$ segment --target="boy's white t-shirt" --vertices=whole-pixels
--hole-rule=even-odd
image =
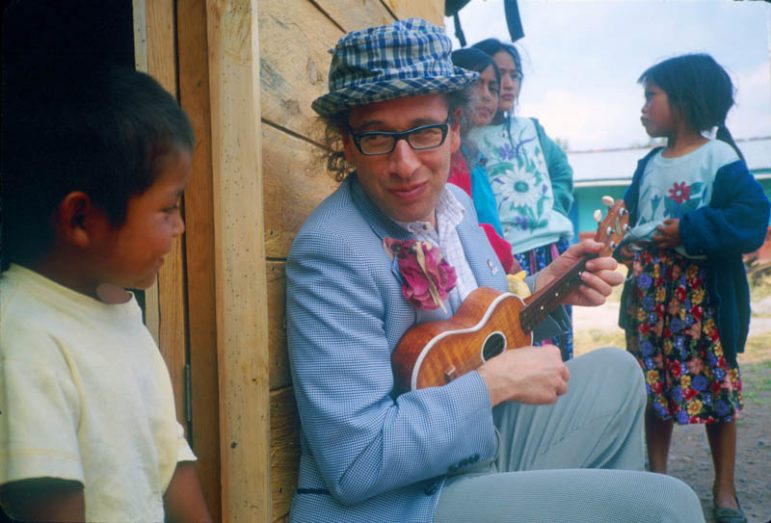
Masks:
[[[79,481],[83,483],[87,521],[112,522],[160,522],[164,521],[163,496],[178,462],[196,460],[176,419],[172,388],[168,370],[154,341],[142,322],[140,309],[134,298],[125,304],[107,305],[58,284],[21,266],[12,265],[0,278],[0,484],[26,479],[48,477]]]

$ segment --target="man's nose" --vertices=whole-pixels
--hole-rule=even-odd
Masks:
[[[410,145],[406,139],[401,139],[396,142],[394,149],[389,155],[391,172],[399,176],[405,178],[409,178],[418,168],[420,164],[416,151]]]

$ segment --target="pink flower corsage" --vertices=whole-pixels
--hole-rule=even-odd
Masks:
[[[440,307],[445,310],[444,303],[450,291],[455,287],[457,279],[455,269],[445,261],[439,248],[426,241],[420,241],[412,239],[403,241],[392,238],[384,238],[384,246],[386,251],[392,259],[396,258],[402,279],[402,291],[407,301],[417,308],[432,310]]]

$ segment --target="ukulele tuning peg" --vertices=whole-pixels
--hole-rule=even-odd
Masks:
[[[593,216],[595,222],[599,224],[601,222],[602,218],[602,214],[600,210],[598,209],[594,211]]]
[[[630,226],[628,224],[624,224],[624,231],[625,233],[629,231],[630,230]]]
[[[610,226],[608,226],[606,230],[606,235],[610,237],[611,236],[613,232],[613,228]]]
[[[602,202],[608,207],[612,207],[614,203],[614,199],[611,197],[607,195],[606,195],[602,197]]]

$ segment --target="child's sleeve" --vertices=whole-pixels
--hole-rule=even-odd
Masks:
[[[565,216],[568,216],[574,200],[573,191],[573,170],[568,161],[567,156],[560,146],[547,135],[537,119],[533,118],[534,122],[547,165],[548,170],[554,196],[554,209]]]
[[[43,335],[20,336],[15,333],[3,333],[9,339],[13,339],[15,348],[3,347],[0,359],[0,450],[0,484],[26,479],[45,477],[72,480],[82,482],[84,478],[77,436],[79,417],[78,391],[64,359],[52,340],[42,339]]]
[[[749,171],[743,161],[736,161],[719,169],[714,182],[713,193],[710,204],[685,214],[680,221],[679,230],[683,245],[690,255],[721,255],[752,252],[763,244],[769,223],[769,202],[762,188]]]

